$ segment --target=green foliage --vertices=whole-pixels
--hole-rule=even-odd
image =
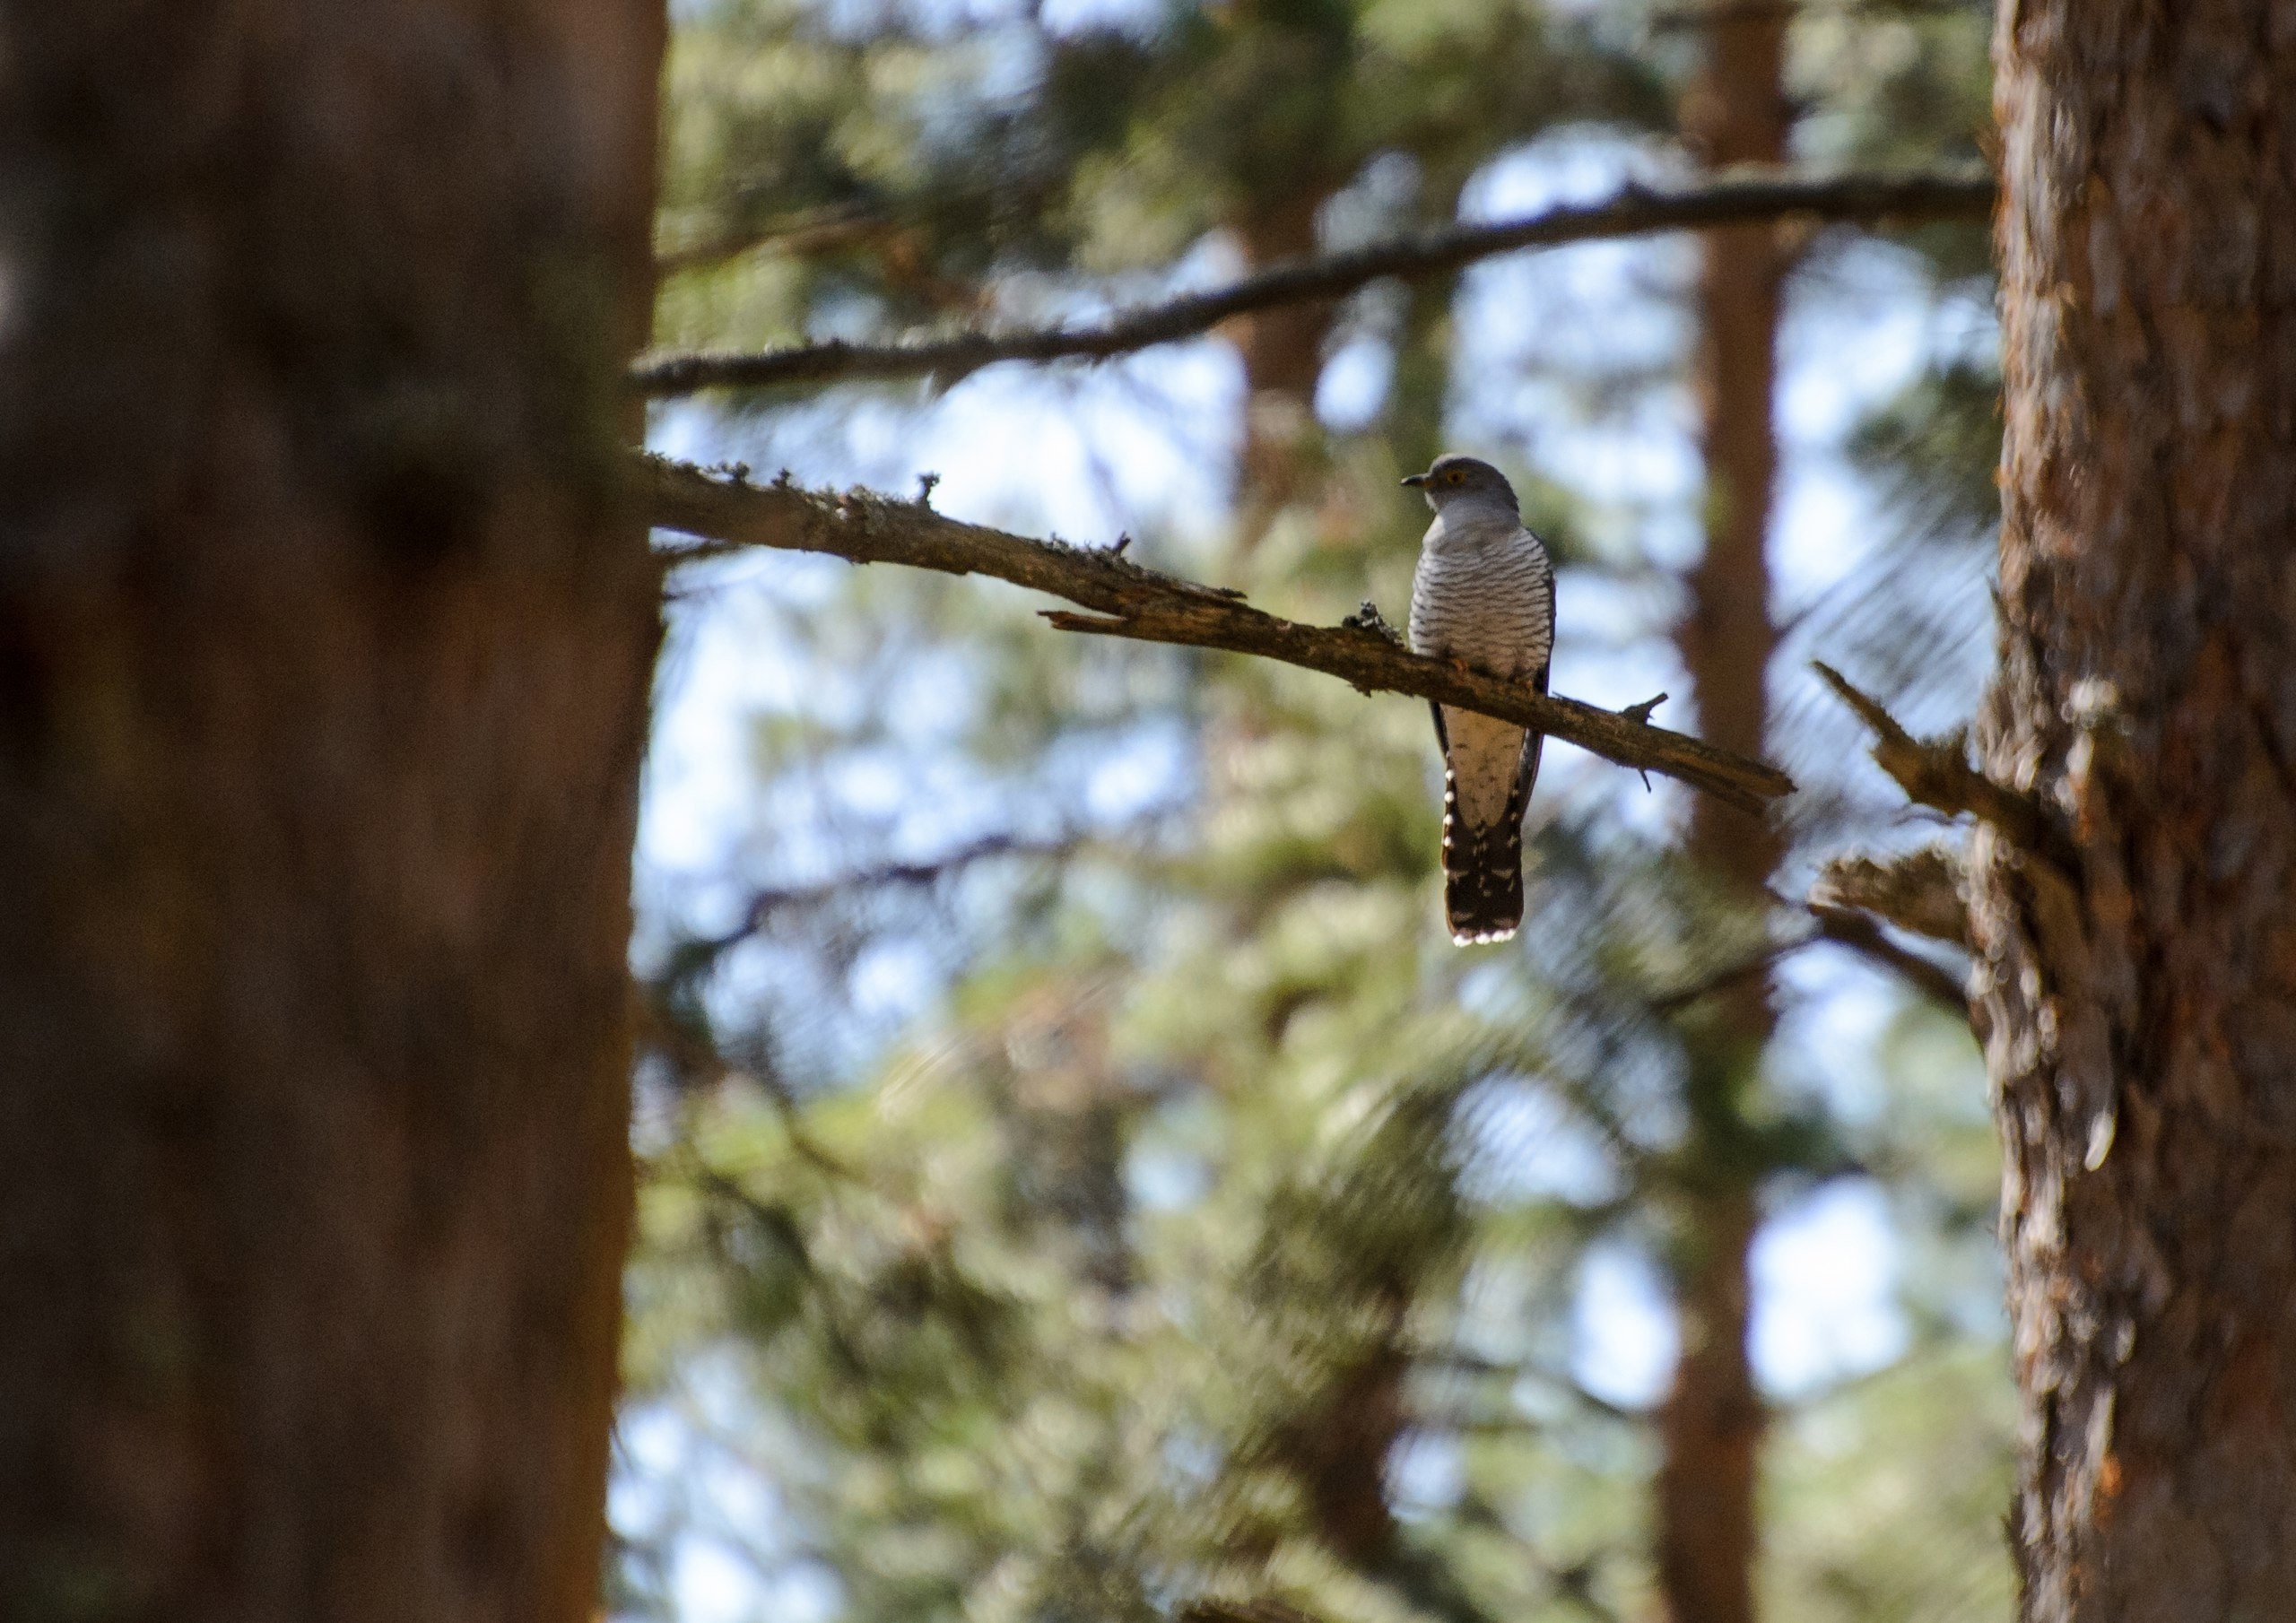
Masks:
[[[957,32],[923,11],[891,13],[865,32],[845,25],[836,10],[788,0],[722,0],[678,30],[667,80],[664,248],[674,269],[657,330],[668,343],[762,342],[865,311],[898,324],[979,313],[993,277],[1026,270],[1158,270],[1206,230],[1227,226],[1251,237],[1304,202],[1309,213],[1383,154],[1407,154],[1439,211],[1493,151],[1575,118],[1664,119],[1657,78],[1582,28],[1555,24],[1533,0],[1399,4],[1396,0],[1271,0],[1228,6],[1152,5],[1128,24],[1054,32],[1032,16]]]
[[[1953,358],[1924,376],[1861,424],[1850,442],[1851,456],[1870,474],[1881,480],[1918,530],[1958,540],[1972,534],[1988,536],[1998,522],[1999,500],[1996,477],[2001,461],[2000,378],[1997,365]]]

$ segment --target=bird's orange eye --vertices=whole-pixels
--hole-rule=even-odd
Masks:
[[[1457,485],[1464,482],[1464,471],[1455,469],[1447,473],[1445,476],[1446,482],[1452,485]]]

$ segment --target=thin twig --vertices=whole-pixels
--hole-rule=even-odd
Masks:
[[[1813,4],[1809,0],[1721,0],[1713,4],[1689,5],[1655,12],[1647,24],[1653,34],[1751,22],[1793,22],[1827,18],[1883,21],[1956,14],[1982,15],[1957,0],[1848,0],[1837,4]]]
[[[1842,946],[1904,980],[1914,990],[1952,1011],[1965,1014],[1968,1003],[1961,984],[1947,968],[1891,939],[1874,919],[1856,908],[1814,897],[1801,908],[1814,926],[1808,933],[1774,942],[1674,990],[1653,996],[1647,1005],[1653,1013],[1671,1017],[1714,994],[1766,974],[1784,960],[1822,941]]]
[[[1915,990],[1950,1012],[1967,1017],[1969,1004],[1963,984],[1944,967],[1892,940],[1870,916],[1851,908],[1813,901],[1806,905],[1822,937],[1845,947],[1899,976]]]
[[[860,562],[896,563],[958,575],[987,575],[1065,599],[1091,613],[1048,610],[1044,616],[1058,629],[1259,655],[1338,677],[1363,690],[1408,693],[1531,727],[1629,768],[1659,772],[1755,813],[1793,788],[1790,778],[1771,766],[1621,715],[1406,651],[1370,629],[1308,626],[1253,609],[1232,589],[1205,586],[1144,568],[1113,550],[1031,540],[948,517],[909,502],[865,492],[813,492],[790,483],[755,486],[665,459],[646,457],[639,464],[655,525],[706,539],[699,545],[666,553],[671,563],[759,546],[825,553]]]
[[[1717,993],[1763,976],[1781,960],[1811,944],[1815,935],[1771,942],[1757,950],[1713,969],[1679,987],[1652,996],[1647,1004],[1651,1012],[1664,1016],[1674,1015]]]
[[[852,895],[935,884],[982,862],[1002,857],[1062,857],[1076,852],[1088,838],[1080,832],[1035,841],[1006,831],[980,838],[925,860],[888,863],[813,884],[769,888],[753,892],[745,905],[739,924],[708,944],[720,950],[761,932],[775,915],[821,907]]]
[[[1283,262],[1231,285],[1131,310],[1097,325],[962,334],[879,344],[831,341],[760,352],[673,354],[639,363],[632,376],[650,398],[708,389],[931,375],[948,381],[996,361],[1106,358],[1198,334],[1235,316],[1278,306],[1332,299],[1387,277],[1418,278],[1453,271],[1488,257],[1527,248],[1799,217],[1860,222],[1985,217],[1994,205],[1995,181],[1982,171],[1955,170],[1900,175],[1852,174],[1813,177],[1762,169],[1665,190],[1633,185],[1601,203],[1561,206],[1518,220],[1416,232],[1341,253]]]
[[[667,276],[713,265],[769,244],[791,256],[834,251],[897,230],[895,222],[882,212],[865,205],[846,204],[805,211],[729,228],[704,236],[694,236],[657,248],[655,262],[657,275]]]

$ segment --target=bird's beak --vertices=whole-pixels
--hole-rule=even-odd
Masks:
[[[1402,486],[1412,488],[1423,488],[1427,481],[1427,475],[1423,473],[1416,473],[1403,478],[1400,482]]]

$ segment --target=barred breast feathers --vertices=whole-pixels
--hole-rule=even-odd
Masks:
[[[1552,650],[1553,602],[1552,566],[1544,547],[1508,508],[1481,504],[1464,514],[1456,508],[1438,516],[1427,534],[1414,578],[1409,638],[1413,650],[1438,657],[1459,658],[1498,674],[1522,677],[1545,663]]]

